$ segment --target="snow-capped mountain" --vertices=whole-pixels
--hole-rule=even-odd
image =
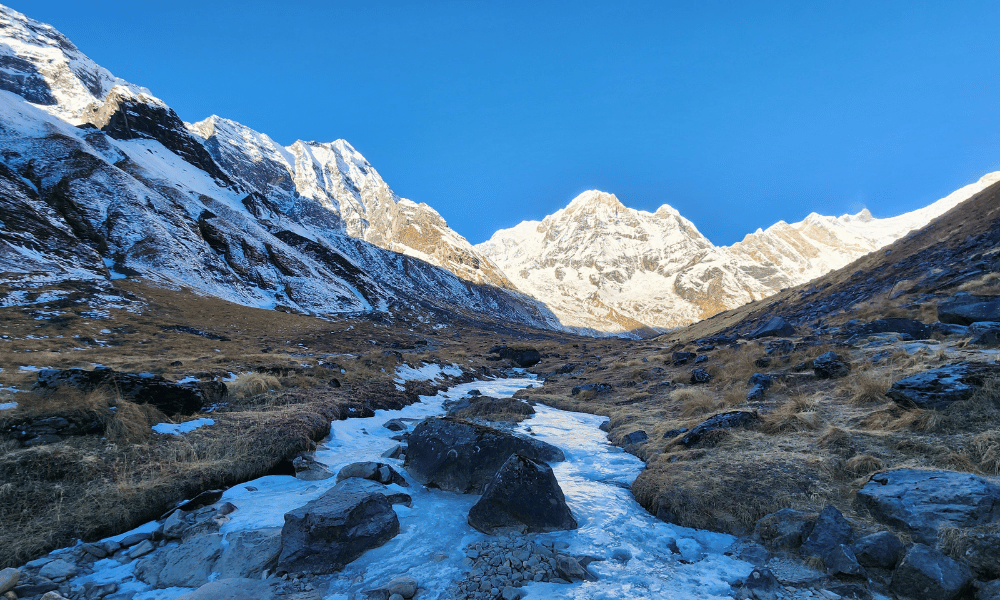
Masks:
[[[770,295],[785,287],[804,283],[886,245],[919,228],[1000,179],[1000,172],[991,174],[922,209],[891,218],[875,219],[868,210],[835,218],[811,214],[799,223],[780,222],[763,231],[759,230],[731,247],[716,247],[672,207],[664,204],[654,213],[626,208],[614,195],[596,191],[583,192],[566,207],[540,221],[525,221],[510,229],[501,230],[476,247],[500,266],[517,288],[547,304],[565,325],[605,332],[625,332],[646,326],[661,329],[678,327]]]
[[[541,326],[559,326],[544,306],[520,293],[477,282],[510,286],[492,265],[449,228],[433,209],[398,198],[360,154],[343,141],[326,144],[299,142],[284,149],[263,135],[216,117],[190,127],[149,91],[118,79],[92,62],[56,30],[0,5],[0,149],[0,223],[0,279],[7,282],[133,276],[185,287],[247,305],[268,307],[283,306],[317,314],[378,310],[399,303],[481,314]],[[435,264],[453,263],[461,278]]]

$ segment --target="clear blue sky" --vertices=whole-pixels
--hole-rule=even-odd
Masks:
[[[399,195],[430,204],[474,244],[486,239],[497,229],[555,212],[583,190],[595,188],[615,193],[627,206],[651,211],[664,202],[674,206],[716,244],[730,244],[779,220],[798,221],[811,211],[837,215],[867,207],[877,216],[890,216],[925,205],[1000,167],[1000,35],[1000,2],[774,2],[343,2],[286,0],[282,2],[189,2],[5,0],[8,5],[62,31],[84,52],[120,77],[149,88],[190,122],[215,114],[239,121],[287,145],[299,138],[323,141],[345,138],[364,154]]]

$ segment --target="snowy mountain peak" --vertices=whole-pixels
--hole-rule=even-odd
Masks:
[[[569,203],[565,210],[569,213],[584,210],[605,210],[614,213],[626,210],[626,208],[618,199],[615,195],[597,190],[589,190],[580,194]]]

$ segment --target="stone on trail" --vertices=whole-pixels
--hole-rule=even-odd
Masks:
[[[368,550],[382,545],[399,533],[399,521],[387,497],[382,493],[353,489],[347,479],[339,483],[315,500],[286,514],[281,536],[281,551],[278,563],[278,570],[293,572],[309,571],[315,574],[326,574],[338,571]]]
[[[917,542],[932,545],[937,542],[940,530],[945,527],[967,528],[988,524],[1000,524],[1000,487],[981,477],[966,473],[942,470],[897,469],[874,474],[856,495],[856,502],[876,520],[904,530]]]
[[[546,532],[575,529],[577,523],[565,501],[565,497],[550,467],[542,462],[538,462],[514,453],[502,466],[487,486],[481,498],[471,509],[468,516],[469,525],[484,533],[493,534],[513,530],[523,532]]]

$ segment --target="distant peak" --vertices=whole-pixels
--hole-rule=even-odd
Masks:
[[[589,190],[580,194],[570,202],[567,208],[572,209],[589,207],[594,208],[602,206],[616,210],[625,210],[626,208],[617,198],[615,195],[597,190]]]
[[[658,216],[670,216],[679,217],[681,216],[679,211],[671,206],[667,204],[663,204],[658,208],[654,214]]]

